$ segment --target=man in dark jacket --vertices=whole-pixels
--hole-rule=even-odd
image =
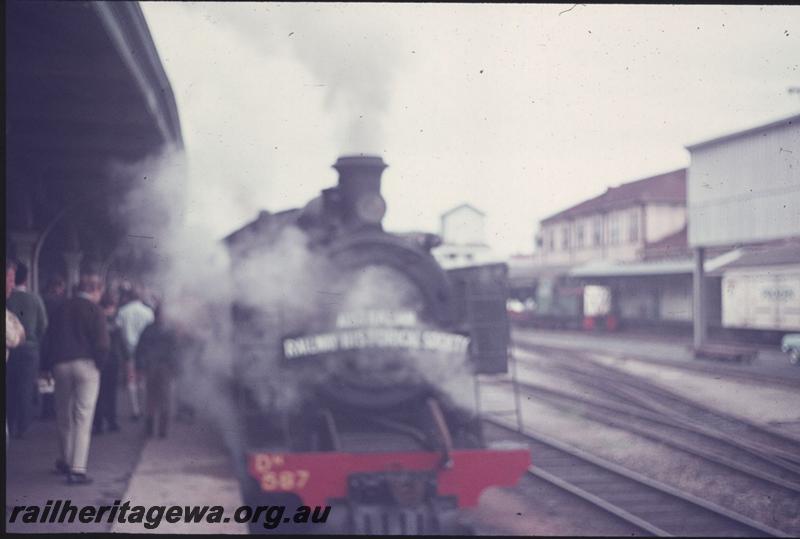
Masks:
[[[22,438],[32,419],[34,400],[37,376],[40,366],[40,344],[47,326],[47,317],[44,304],[41,298],[27,289],[28,269],[23,263],[17,263],[15,278],[16,286],[7,301],[7,308],[17,316],[25,329],[26,339],[24,343],[12,351],[8,359],[6,375],[6,392],[7,414],[10,432],[13,438]]]
[[[92,422],[99,391],[100,371],[109,349],[109,337],[105,316],[98,304],[104,289],[100,276],[91,272],[81,275],[77,296],[66,300],[55,312],[46,337],[43,358],[44,367],[55,377],[55,397],[61,454],[61,458],[56,463],[57,471],[65,473],[70,484],[86,484],[92,481],[86,474],[91,436]]]
[[[158,305],[154,314],[155,321],[144,329],[135,351],[135,356],[137,368],[145,372],[147,393],[146,404],[146,436],[153,436],[157,423],[159,437],[166,437],[168,430],[171,407],[172,395],[178,370],[178,355],[180,351],[180,344],[178,334],[174,327],[165,320],[163,305]]]
[[[129,360],[128,349],[123,337],[121,328],[116,324],[116,303],[110,295],[106,294],[102,299],[100,304],[104,312],[109,330],[110,348],[106,361],[101,370],[100,389],[93,424],[93,434],[103,434],[106,427],[111,432],[119,431],[117,420],[117,395],[119,372],[119,367]]]
[[[56,274],[49,278],[42,297],[48,317],[52,317],[52,316],[56,309],[66,298],[66,284],[64,278],[60,275]]]
[[[66,283],[64,279],[61,275],[56,274],[50,277],[45,288],[42,298],[43,299],[48,319],[52,319],[53,314],[66,298]],[[47,385],[47,390],[41,394],[42,403],[41,418],[44,420],[51,420],[56,418],[54,394],[52,390],[52,385]]]

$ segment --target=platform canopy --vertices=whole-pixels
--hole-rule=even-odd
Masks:
[[[116,213],[131,187],[132,180],[110,172],[113,164],[134,163],[172,147],[182,151],[183,144],[175,99],[141,9],[137,2],[109,2],[13,1],[6,3],[6,254],[33,264],[35,273],[75,272],[75,261],[103,263],[124,252],[125,227]]]
[[[628,263],[606,261],[598,262],[592,262],[572,268],[568,273],[571,277],[589,278],[618,277],[668,276],[673,275],[691,275],[693,270],[693,262],[691,258],[682,258],[682,259],[651,261]],[[707,272],[714,271],[735,260],[741,256],[741,250],[731,250],[705,262],[705,268]]]

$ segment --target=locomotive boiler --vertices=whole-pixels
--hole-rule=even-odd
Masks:
[[[510,330],[505,307],[507,266],[495,264],[444,271],[429,252],[438,239],[432,234],[391,234],[382,228],[386,205],[381,193],[382,158],[375,156],[347,156],[337,159],[338,185],[325,190],[303,207],[275,213],[261,212],[256,220],[225,238],[231,258],[237,298],[232,308],[235,354],[235,392],[246,463],[245,502],[252,505],[332,505],[327,526],[301,530],[298,526],[284,527],[281,532],[370,533],[458,533],[457,508],[475,505],[481,492],[489,486],[513,486],[530,463],[527,449],[488,449],[484,445],[480,420],[470,402],[476,375],[506,372]]]

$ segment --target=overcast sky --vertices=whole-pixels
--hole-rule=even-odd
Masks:
[[[531,252],[537,220],[618,184],[689,165],[688,144],[800,112],[800,94],[789,94],[788,87],[800,85],[800,8],[793,6],[734,6],[479,5],[195,3],[143,2],[143,10],[176,95],[191,171],[188,218],[222,236],[254,218],[259,209],[280,210],[301,205],[337,180],[330,166],[342,153],[377,152],[391,167],[385,172],[383,192],[388,204],[386,229],[438,231],[438,215],[465,201],[487,213],[487,241],[500,253]]]

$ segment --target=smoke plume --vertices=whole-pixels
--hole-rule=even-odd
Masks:
[[[347,372],[337,357],[311,362],[300,362],[289,368],[282,362],[281,341],[286,335],[312,333],[325,327],[316,323],[322,313],[357,313],[384,309],[420,312],[424,303],[415,285],[399,270],[377,265],[351,274],[339,272],[308,243],[312,240],[297,226],[279,227],[278,232],[254,231],[255,248],[232,260],[227,248],[201,224],[189,224],[185,218],[189,201],[185,200],[187,182],[206,183],[220,181],[195,170],[190,174],[183,152],[170,151],[141,163],[112,167],[113,176],[133,187],[117,212],[130,234],[130,247],[155,260],[147,281],[158,289],[167,322],[196,336],[202,344],[184,366],[179,386],[180,398],[194,406],[198,413],[214,421],[233,455],[241,455],[245,448],[242,432],[236,428],[241,419],[230,388],[239,367],[244,367],[245,376],[238,378],[249,388],[263,412],[296,412],[312,384],[330,385],[335,377],[347,379]],[[443,390],[458,404],[472,409],[472,386],[465,354],[401,351],[386,353],[367,350],[351,355],[349,367],[361,367],[367,380],[425,381]],[[332,101],[350,99],[354,93],[372,91],[356,82],[346,82],[332,94]],[[386,104],[379,91],[366,101],[378,110]],[[247,187],[230,180],[225,187],[235,192],[245,192]],[[233,318],[233,306],[245,311],[240,321]],[[439,330],[424,320],[417,321],[420,327]],[[215,207],[192,209],[201,212],[215,212]]]
[[[392,88],[407,56],[402,54],[404,40],[392,24],[392,11],[385,6],[334,4],[281,4],[258,10],[232,10],[227,6],[211,7],[216,17],[244,36],[260,50],[267,54],[289,54],[305,67],[313,79],[313,83],[325,90],[325,107],[334,126],[331,135],[341,154],[382,153],[386,142],[385,118],[392,96]]]

